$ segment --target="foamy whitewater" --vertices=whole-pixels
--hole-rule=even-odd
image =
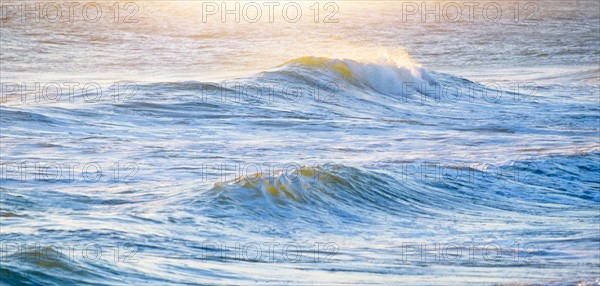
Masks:
[[[308,2],[301,2],[305,13],[300,21],[222,22],[217,13],[203,23],[200,2],[138,2],[133,24],[122,21],[133,9],[124,9],[116,24],[106,1],[102,20],[93,23],[76,16],[74,22],[22,22],[20,16],[3,9],[0,52],[2,92],[1,120],[0,285],[401,285],[598,285],[600,270],[600,119],[599,90],[600,4],[595,1],[533,2],[538,8],[533,21],[515,21],[511,3],[501,3],[504,11],[501,21],[489,22],[477,16],[473,22],[421,21],[419,14],[403,19],[400,2],[338,2],[337,23],[324,23],[324,1],[318,24],[314,22]],[[535,11],[520,1],[521,18]]]

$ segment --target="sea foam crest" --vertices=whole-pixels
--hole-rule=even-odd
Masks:
[[[287,62],[281,66],[287,73],[291,71],[302,74],[305,77],[318,77],[324,74],[329,78],[333,78],[345,83],[367,87],[381,93],[388,94],[403,94],[409,91],[417,91],[423,93],[438,83],[430,72],[419,64],[413,61],[408,55],[400,57],[393,57],[388,54],[384,54],[374,59],[355,60],[351,59],[342,59],[323,57],[307,56],[294,59]]]

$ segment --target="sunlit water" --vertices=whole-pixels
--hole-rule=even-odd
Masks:
[[[328,285],[341,284],[477,285],[488,284],[557,284],[598,283],[600,263],[599,160],[599,5],[595,1],[534,3],[540,8],[530,21],[522,21],[532,10],[523,10],[517,23],[510,3],[502,4],[504,14],[499,22],[486,22],[478,14],[473,22],[421,21],[419,14],[403,21],[400,2],[339,2],[338,23],[322,23],[327,14],[320,2],[319,23],[315,23],[307,2],[302,4],[306,14],[295,24],[276,17],[274,23],[221,22],[218,15],[203,24],[200,2],[137,2],[136,23],[124,23],[125,9],[116,23],[107,3],[101,20],[93,24],[75,16],[75,23],[21,22],[18,15],[2,15],[1,77],[3,85],[1,113],[2,178],[0,215],[2,239],[1,285],[290,284]],[[61,98],[51,86],[41,96],[34,84],[61,84]],[[102,93],[81,94],[83,86],[99,84]],[[27,91],[14,93],[15,83],[25,83]],[[71,97],[65,82],[78,83]]]

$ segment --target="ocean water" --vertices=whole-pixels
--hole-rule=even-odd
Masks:
[[[595,1],[476,2],[471,15],[468,2],[403,1],[276,2],[272,20],[263,2],[198,2],[191,1],[83,2],[71,9],[63,2],[2,2],[0,60],[1,103],[0,285],[361,285],[598,285],[600,274],[600,66],[600,3]],[[219,14],[223,3],[230,10],[238,3],[240,17]],[[300,7],[302,14],[281,14],[285,4]],[[259,5],[262,17],[254,24],[257,15],[251,3]],[[438,3],[439,11],[424,15]]]

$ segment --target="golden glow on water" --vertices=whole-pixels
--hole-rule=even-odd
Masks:
[[[278,1],[271,22],[263,2],[213,1],[212,8],[256,5],[263,6],[261,20],[253,22],[258,10],[246,9],[238,22],[232,14],[204,13],[202,1],[98,2],[104,12],[101,21],[23,23],[17,18],[2,24],[1,82],[26,83],[24,95],[14,91],[1,99],[2,178],[0,214],[3,241],[59,245],[21,251],[21,262],[0,248],[0,275],[17,277],[7,285],[147,284],[309,284],[314,285],[375,283],[383,285],[527,283],[541,284],[551,280],[570,285],[574,273],[595,280],[598,257],[590,250],[597,245],[597,180],[598,1],[535,1],[544,12],[536,23],[515,23],[511,8],[515,1],[503,1],[503,22],[484,21],[480,12],[475,24],[463,19],[454,23],[415,14],[406,18],[401,11],[403,3],[444,6],[455,1],[377,1]],[[404,243],[428,243],[424,251],[441,259],[438,243],[499,243],[511,253],[495,264],[463,247],[460,261],[424,261],[416,251],[407,263]],[[72,102],[66,94],[60,101],[35,100],[36,84],[79,82]],[[256,259],[239,256],[235,249],[217,249],[223,244],[267,246],[274,242],[293,247],[274,252],[286,254],[273,259],[270,246]],[[33,259],[65,253],[62,242],[78,246],[76,253],[92,254],[95,243],[105,251],[102,259]],[[539,93],[528,94],[496,89],[495,83],[537,83]],[[133,82],[139,91],[128,99],[114,99],[114,82]],[[544,250],[538,258],[547,265],[514,260],[539,242]],[[132,264],[121,261],[126,252],[111,258],[117,243],[139,247]],[[298,22],[286,20],[281,8],[293,2],[301,6],[303,13]],[[101,101],[89,100],[82,88],[89,83],[100,83],[104,93]],[[134,22],[125,22],[132,10],[126,4],[137,5]],[[335,243],[340,249],[323,248],[323,243]],[[499,101],[489,100],[489,94],[501,94]],[[330,261],[319,260],[319,255],[334,256]],[[114,7],[120,7],[120,17],[114,18]],[[333,92],[319,85],[340,87]],[[103,172],[94,172],[96,161]],[[328,162],[340,168],[324,168]],[[298,167],[285,169],[289,162]]]
[[[329,58],[319,57],[312,57],[306,56],[287,62],[287,64],[294,63],[299,64],[305,66],[309,68],[318,68],[316,69],[325,68],[330,69],[335,71],[343,78],[347,80],[353,80],[354,78],[352,72],[345,62],[338,60],[333,60]]]

